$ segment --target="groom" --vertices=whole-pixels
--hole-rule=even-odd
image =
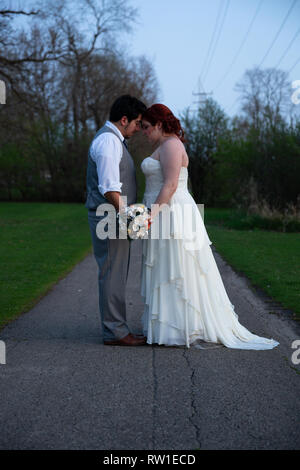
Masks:
[[[147,107],[136,98],[129,95],[122,95],[113,104],[110,111],[109,119],[105,124],[96,134],[89,148],[87,171],[87,197],[85,205],[88,209],[88,219],[91,232],[94,254],[98,265],[99,305],[104,341],[105,345],[139,346],[146,343],[146,337],[131,334],[126,321],[126,312],[125,293],[130,257],[130,242],[126,239],[98,239],[96,232],[97,223],[105,216],[97,216],[96,211],[98,206],[105,203],[113,204],[117,212],[122,205],[121,194],[127,197],[127,205],[136,203],[137,193],[135,167],[127,148],[126,140],[140,130],[142,114]]]

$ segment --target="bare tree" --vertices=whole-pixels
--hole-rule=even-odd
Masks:
[[[7,8],[6,14],[0,15],[5,31],[0,30],[0,77],[7,81],[9,96],[5,107],[0,108],[0,190],[3,185],[11,198],[15,188],[25,197],[58,200],[82,200],[84,191],[86,155],[92,133],[103,124],[112,101],[120,94],[130,93],[150,104],[155,100],[158,87],[154,71],[150,62],[143,57],[135,58],[128,57],[125,50],[117,49],[119,35],[131,29],[136,17],[136,10],[129,6],[129,0],[53,0],[48,2],[42,1],[36,2],[33,10],[15,12]],[[14,17],[25,17],[27,23],[13,25]],[[14,162],[14,177],[10,178],[12,163]]]
[[[249,121],[256,129],[266,124],[272,127],[279,125],[291,112],[293,105],[290,98],[291,94],[291,85],[288,76],[288,72],[274,68],[268,68],[263,70],[256,67],[253,69],[247,70],[240,81],[235,85],[235,90],[241,93],[242,110]]]

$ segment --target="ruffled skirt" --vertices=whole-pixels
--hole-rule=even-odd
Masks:
[[[184,345],[188,347],[199,340],[211,343],[218,343],[230,348],[263,350],[275,348],[279,343],[275,340],[257,336],[249,331],[239,323],[238,316],[227,294],[210,246],[212,243],[208,236],[201,216],[197,206],[188,192],[178,192],[172,199],[170,206],[172,213],[169,234],[169,238],[160,237],[155,239],[151,238],[151,234],[158,233],[161,227],[164,210],[154,219],[148,239],[143,241],[143,250],[141,292],[145,302],[145,307],[142,317],[143,330],[149,344],[156,343],[166,345]],[[144,196],[144,202],[149,206],[153,203]]]

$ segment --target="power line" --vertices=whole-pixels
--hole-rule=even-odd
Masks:
[[[292,40],[284,53],[281,57],[276,66],[276,68],[277,68],[279,64],[280,64],[286,53],[289,49],[294,41],[294,40],[298,35],[300,31],[300,27],[299,29],[294,36]],[[239,97],[235,99],[235,100],[230,106],[229,108],[228,105],[225,109],[225,112],[227,109],[227,113],[230,111],[237,102],[239,99]],[[288,71],[289,74],[296,66],[300,61],[300,57],[299,57],[294,64]]]
[[[244,45],[252,27],[260,9],[264,0],[261,0],[257,7],[257,8],[242,42],[233,60],[223,76],[215,88],[216,90],[220,85],[221,83],[228,74],[236,60],[242,49]],[[287,20],[295,6],[298,0],[294,0],[290,6],[288,11],[269,48],[260,63],[258,67],[261,67],[266,58],[273,47],[281,32]],[[202,78],[205,80],[216,46],[220,36],[225,19],[230,0],[229,0],[226,7],[222,22],[214,48],[204,77]],[[300,32],[300,27],[295,34],[284,52],[277,63],[276,68],[277,68],[284,58],[290,48],[299,34]],[[240,98],[238,96],[230,106],[225,108],[229,112],[237,102]],[[296,66],[300,61],[300,56],[289,70],[290,73]],[[219,14],[216,23],[214,33],[218,22]],[[219,11],[220,14],[220,8]],[[212,45],[212,39],[211,42]]]
[[[213,58],[216,48],[217,45],[222,31],[225,20],[230,2],[230,0],[227,0],[227,2],[224,13],[221,25],[219,31],[218,36],[214,45],[214,49],[213,49],[207,69],[204,78],[203,76],[203,81],[204,81],[206,77],[210,67],[211,62]]]
[[[290,73],[294,68],[300,61],[300,56],[295,63],[289,70],[288,72]]]
[[[259,67],[261,67],[262,64],[265,60],[268,55],[274,44],[281,32],[289,16],[295,5],[297,1],[298,0],[294,0],[287,13],[282,23],[273,40],[270,46],[262,60],[258,66]]]
[[[214,90],[218,89],[221,84],[227,76],[228,74],[232,69],[232,67],[236,61],[244,45],[252,27],[264,0],[261,0],[258,5],[255,12],[247,31],[237,52],[233,60],[229,66],[227,70],[219,81],[217,85]]]
[[[202,82],[200,76],[198,79],[198,92],[200,92],[202,88],[203,92],[205,92],[205,90]]]
[[[300,31],[300,27],[290,42],[287,48],[283,54],[282,55],[275,67],[276,69],[282,61],[288,51],[296,38],[299,35]]]
[[[203,66],[201,71],[200,76],[202,76],[208,58],[215,35],[219,20],[219,19],[223,4],[223,0],[220,0],[219,7],[217,15],[214,29],[212,35],[207,53],[204,61]]]

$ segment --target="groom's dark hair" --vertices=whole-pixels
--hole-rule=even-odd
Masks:
[[[116,99],[112,106],[110,110],[109,120],[112,122],[116,122],[120,120],[123,116],[127,117],[129,122],[137,118],[139,114],[143,114],[146,109],[145,104],[141,101],[134,97],[129,95],[123,95]]]

